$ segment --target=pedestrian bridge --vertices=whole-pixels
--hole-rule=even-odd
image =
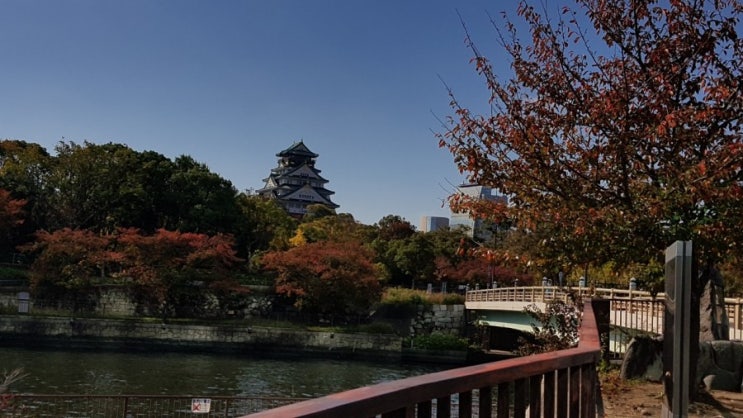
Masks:
[[[611,330],[610,335],[610,350],[615,353],[623,353],[632,336],[639,334],[661,335],[663,331],[664,307],[665,294],[661,293],[653,297],[649,292],[634,290],[591,288],[581,287],[575,288],[552,286],[543,287],[514,287],[467,291],[465,305],[470,317],[480,324],[493,327],[506,328],[530,332],[534,321],[523,309],[532,304],[544,313],[548,302],[555,299],[565,301],[575,298],[586,300],[597,297],[609,301]],[[743,327],[742,314],[743,298],[726,298],[725,303],[730,329],[730,339],[743,340]]]

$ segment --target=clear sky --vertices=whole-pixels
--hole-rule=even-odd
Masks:
[[[444,81],[464,104],[483,108],[487,91],[471,64],[457,10],[479,43],[490,49],[487,55],[498,63],[495,35],[485,11],[497,19],[504,9],[513,15],[517,1],[375,0],[125,0],[0,0],[0,137],[39,143],[51,152],[59,141],[125,144],[138,151],[152,150],[173,158],[185,154],[205,164],[241,190],[258,189],[277,162],[275,154],[300,139],[319,156],[317,163],[341,212],[350,213],[362,223],[373,224],[387,214],[401,215],[416,226],[423,215],[448,216],[448,207],[441,205],[454,186],[463,181],[446,149],[440,149],[433,132],[443,131],[437,119],[452,114]]]

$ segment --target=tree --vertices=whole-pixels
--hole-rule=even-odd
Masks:
[[[118,256],[109,249],[110,237],[102,236],[87,230],[74,230],[67,227],[53,232],[42,231],[36,232],[36,241],[22,246],[21,250],[33,254],[35,257],[30,269],[30,279],[31,289],[39,299],[47,299],[69,305],[75,312],[88,305],[94,279],[106,276],[106,264],[117,262]]]
[[[739,225],[743,219],[743,142],[741,137],[743,40],[738,22],[743,9],[739,1],[678,0],[659,6],[656,1],[608,2],[593,0],[578,0],[597,36],[593,36],[576,13],[566,8],[557,24],[536,12],[534,8],[522,2],[517,12],[529,26],[531,44],[520,41],[515,25],[506,19],[504,30],[497,29],[501,46],[511,63],[513,77],[503,81],[492,64],[470,41],[476,71],[484,77],[490,94],[490,114],[480,115],[461,105],[452,94],[453,116],[439,137],[441,146],[450,149],[460,170],[467,173],[469,182],[491,186],[509,196],[510,204],[474,202],[454,199],[451,206],[467,208],[495,220],[512,219],[521,230],[540,231],[546,238],[542,247],[564,254],[574,263],[645,260],[677,240],[692,240],[708,262],[740,250],[743,236]],[[604,43],[602,49],[591,49],[590,42]]]
[[[242,292],[230,270],[242,260],[237,258],[233,246],[234,242],[230,236],[219,234],[212,236],[195,233],[184,233],[161,229],[152,235],[142,235],[139,230],[131,228],[120,230],[117,237],[117,249],[120,254],[122,269],[119,276],[132,278],[143,291],[152,298],[156,308],[163,316],[198,313],[193,308],[201,305],[205,290],[217,291],[218,296],[226,297],[232,292]]]
[[[302,217],[302,222],[307,222],[319,219],[324,217],[336,215],[336,211],[332,208],[323,204],[309,204],[306,209],[306,213]]]
[[[386,240],[404,239],[411,236],[415,233],[415,229],[412,224],[403,218],[397,215],[386,215],[379,221],[377,225],[379,229],[379,239]]]
[[[18,140],[1,140],[0,145],[0,189],[4,189],[9,192],[14,199],[26,200],[24,224],[19,228],[17,240],[12,241],[11,247],[20,244],[31,238],[32,234],[39,229],[47,229],[49,217],[49,200],[48,177],[53,163],[52,159],[44,148],[38,145]]]
[[[230,233],[234,224],[240,215],[240,210],[236,202],[237,192],[231,182],[210,171],[206,165],[196,162],[192,157],[184,155],[176,158],[174,172],[169,181],[168,200],[173,209],[174,217],[167,222],[168,229],[202,233],[207,234]]]
[[[409,282],[412,289],[416,287],[416,281],[421,282],[432,280],[435,267],[434,261],[435,259],[434,248],[431,242],[426,238],[425,234],[417,233],[406,239],[390,241],[386,256],[389,261],[390,259],[395,270],[403,274],[405,283]]]
[[[295,306],[301,311],[315,314],[328,315],[335,317],[367,315],[371,306],[381,298],[381,287],[373,261],[373,253],[359,243],[323,241],[302,245],[286,251],[269,252],[262,257],[262,263],[265,269],[276,274],[276,292],[294,300]]]
[[[373,234],[373,227],[361,224],[355,220],[351,214],[345,213],[315,217],[311,217],[309,221],[304,220],[297,228],[295,236],[292,240],[293,245],[308,243],[325,241],[342,242],[353,242],[362,243],[371,241],[371,237]],[[323,207],[321,204],[316,206]]]
[[[241,193],[237,197],[237,202],[241,215],[234,226],[234,233],[238,250],[238,255],[249,258],[257,252],[269,249],[286,249],[290,238],[296,227],[296,221],[273,199],[267,199],[260,196],[252,195],[252,196]]]
[[[23,208],[27,201],[11,198],[10,193],[6,190],[0,189],[0,235],[3,239],[3,243],[7,242],[9,243],[13,241],[11,237],[13,230],[23,223]],[[0,251],[13,249],[11,248],[4,248],[4,245],[0,245]]]

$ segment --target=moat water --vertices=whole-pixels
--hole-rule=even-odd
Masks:
[[[452,366],[428,364],[408,364],[392,361],[376,362],[307,358],[273,358],[236,355],[171,352],[126,352],[5,347],[0,347],[0,372],[21,368],[29,375],[11,386],[11,392],[41,394],[94,394],[107,395],[132,394],[218,396],[315,397],[367,385],[444,370]]]

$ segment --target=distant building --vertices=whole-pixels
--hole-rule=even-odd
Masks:
[[[449,226],[449,219],[445,217],[429,216],[422,216],[420,223],[420,231],[425,232],[431,232],[446,228]]]
[[[319,155],[310,151],[304,143],[300,141],[275,155],[278,157],[278,166],[272,170],[268,178],[264,179],[265,186],[256,193],[260,195],[272,199],[277,199],[290,215],[297,217],[303,216],[307,211],[307,206],[315,204],[322,204],[336,210],[339,206],[331,201],[330,196],[335,193],[325,188],[327,180],[320,176],[320,170],[315,167],[315,160]]]
[[[477,239],[486,240],[492,236],[492,230],[486,228],[482,219],[472,217],[469,213],[461,213],[451,212],[449,225],[451,229],[455,229],[459,227],[463,227],[469,236]],[[506,201],[506,197],[501,195],[493,194],[493,190],[489,187],[477,185],[460,185],[457,189],[457,193],[465,195],[471,198],[488,200],[493,201]]]

